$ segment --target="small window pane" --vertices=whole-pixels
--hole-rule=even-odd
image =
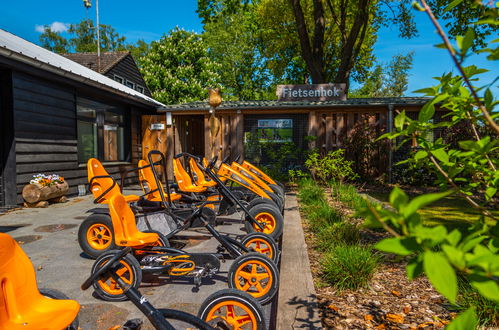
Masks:
[[[114,80],[122,84],[123,84],[124,80],[122,77],[118,76],[115,75],[114,78]]]
[[[123,115],[111,112],[105,112],[105,121],[106,123],[110,123],[123,124],[124,120],[123,119]]]
[[[135,85],[134,83],[127,80],[125,84],[127,87],[134,89]]]
[[[88,122],[77,120],[78,138],[78,158],[80,162],[84,162],[88,161],[88,159],[97,157],[97,124]]]

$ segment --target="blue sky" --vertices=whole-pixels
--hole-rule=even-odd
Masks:
[[[159,39],[163,33],[167,32],[176,26],[202,33],[202,24],[195,11],[197,7],[197,0],[149,0],[145,1],[115,0],[99,0],[100,24],[108,24],[113,26],[118,32],[126,37],[128,42],[134,42],[139,39],[150,41]],[[376,56],[380,62],[388,63],[392,56],[402,53],[415,52],[413,67],[410,73],[408,95],[417,95],[410,92],[433,84],[432,77],[441,75],[453,69],[447,53],[443,50],[434,48],[433,45],[441,42],[425,13],[416,12],[416,21],[421,36],[407,40],[398,38],[396,29],[383,28],[380,32],[375,49]],[[95,19],[95,8],[93,7],[87,12],[81,0],[58,0],[44,1],[24,0],[22,1],[4,1],[0,18],[0,27],[27,40],[37,43],[39,34],[37,26],[54,24],[54,28],[64,29],[65,24],[75,23],[87,17]],[[498,75],[499,67],[497,63],[493,66],[481,56],[476,56],[468,61],[492,71],[483,76],[484,82],[489,81]],[[499,88],[495,87],[494,94],[498,94]]]

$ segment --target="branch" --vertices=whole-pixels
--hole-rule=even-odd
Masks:
[[[383,228],[393,236],[396,237],[401,237],[401,235],[400,235],[396,232],[382,220],[375,208],[367,201],[367,198],[366,201],[367,206],[376,219],[382,226]]]
[[[465,83],[472,94],[478,106],[485,118],[487,122],[492,128],[495,131],[496,135],[499,135],[499,126],[495,122],[486,108],[481,101],[471,83],[469,79],[464,72],[464,71],[448,38],[437,20],[434,15],[431,9],[425,0],[421,0],[422,5],[424,9],[430,18],[436,28],[438,33],[441,37],[454,62],[465,82]]]
[[[484,215],[493,219],[497,221],[498,219],[487,210],[478,204],[470,197],[463,192],[442,168],[431,153],[431,150],[429,153],[429,157],[432,162],[436,167],[439,172],[444,176],[447,181],[472,207],[478,210]]]
[[[473,118],[469,112],[468,110],[466,113],[470,122],[474,136],[475,136],[476,141],[480,141],[480,137],[476,128],[476,126],[472,119]],[[496,171],[496,167],[495,166],[487,154],[485,154],[485,158],[486,158],[489,165],[493,171]]]

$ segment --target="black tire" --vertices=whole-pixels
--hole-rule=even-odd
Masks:
[[[63,293],[56,289],[40,288],[39,291],[43,296],[53,299],[62,300],[70,300],[70,298]],[[70,330],[78,330],[79,326],[78,314],[69,326],[65,329]]]
[[[284,219],[282,215],[276,207],[268,204],[262,203],[263,204],[258,204],[249,209],[248,210],[249,214],[255,218],[258,222],[268,220],[267,227],[264,232],[273,238],[274,240],[278,240],[281,235],[282,235],[284,223]],[[245,225],[245,229],[247,233],[256,232],[260,232],[259,228],[254,226],[253,225],[248,217],[246,217]]]
[[[160,313],[164,316],[166,320],[176,320],[184,322],[189,324],[197,329],[204,330],[214,330],[208,323],[201,319],[195,316],[185,312],[177,310],[169,309],[159,309]]]
[[[244,236],[241,240],[241,242],[246,248],[250,248],[250,251],[260,253],[266,256],[270,259],[276,264],[279,262],[280,252],[276,242],[271,236],[260,232],[254,232]],[[254,245],[260,245],[258,241],[264,241],[265,247],[259,246]],[[263,250],[256,250],[260,248]]]
[[[78,232],[78,242],[84,253],[93,259],[95,259],[104,253],[117,248],[114,241],[114,231],[111,218],[108,214],[102,214],[98,213],[89,215],[80,225]],[[99,244],[99,240],[96,230],[105,233],[111,234],[109,238],[106,234],[100,241],[102,243],[105,241],[109,243],[108,244]],[[88,241],[89,236],[95,237],[96,241]]]
[[[215,328],[217,328],[216,319],[208,320],[208,316],[212,317],[216,317],[215,312],[222,310],[216,306],[222,306],[230,304],[230,302],[236,302],[240,305],[244,306],[246,310],[245,310],[251,318],[255,320],[257,330],[267,330],[263,308],[259,302],[250,295],[241,291],[233,289],[224,289],[211,294],[202,304],[199,310],[198,315],[199,318],[208,322]],[[226,328],[227,326],[226,322],[218,318],[223,324],[220,328]],[[238,306],[239,311],[244,309]]]
[[[279,196],[284,200],[285,198],[285,193],[283,189],[279,185],[269,184],[268,185],[274,192],[275,193]]]
[[[154,233],[158,234],[159,238],[158,239],[158,243],[160,243],[156,246],[167,247],[171,247],[171,246],[168,239],[160,232],[155,230],[147,230],[143,232],[146,233]]]
[[[256,196],[252,199],[251,199],[247,206],[247,209],[249,209],[253,207],[258,204],[265,204],[270,205],[275,208],[279,211],[278,207],[277,207],[276,203],[269,199],[258,196]]]
[[[281,197],[274,193],[267,191],[264,192],[273,200],[280,211],[282,213],[283,213],[284,207],[284,201]]]
[[[142,280],[142,272],[139,263],[135,257],[130,254],[126,254],[120,261],[123,266],[127,268],[126,272],[120,275],[131,287],[138,288]],[[93,287],[97,296],[106,301],[124,301],[128,299],[121,288],[112,289],[116,292],[110,292],[110,287],[113,281],[112,281],[110,276],[106,276],[105,278],[101,278],[100,280],[93,283]],[[111,250],[100,256],[95,262],[91,271],[93,275],[100,267],[102,265],[114,256],[120,250]],[[106,288],[102,287],[101,281],[105,282]],[[107,287],[108,291],[105,291]]]
[[[254,252],[250,252],[235,259],[228,272],[228,282],[229,288],[234,288],[249,293],[263,305],[271,301],[277,292],[279,287],[279,272],[275,263],[262,254]],[[253,265],[257,266],[255,275],[264,275],[268,276],[254,282],[251,280],[245,278],[242,274],[252,274]],[[261,291],[257,286],[258,284],[262,289]]]

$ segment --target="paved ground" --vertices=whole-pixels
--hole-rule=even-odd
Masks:
[[[95,207],[90,196],[71,198],[67,204],[55,204],[45,209],[23,209],[10,212],[0,216],[0,232],[6,232],[19,241],[24,242],[22,246],[24,250],[31,259],[37,273],[38,286],[42,287],[59,289],[73,299],[77,300],[82,306],[80,314],[80,325],[82,329],[107,329],[113,326],[122,324],[128,319],[137,317],[146,319],[130,302],[111,303],[102,301],[92,295],[92,289],[81,291],[79,287],[89,274],[91,268],[94,261],[85,257],[82,253],[77,241],[78,226],[86,216],[87,210]],[[201,303],[207,296],[216,291],[227,287],[225,280],[226,272],[231,262],[222,263],[222,270],[217,277],[210,279],[205,279],[203,285],[197,291],[191,280],[186,281],[165,279],[155,284],[142,283],[140,290],[155,307],[173,308],[196,314]],[[214,252],[218,243],[200,230],[183,233],[188,242],[198,244],[185,249],[189,251],[205,251]],[[238,220],[238,214],[227,218],[225,224],[217,227],[219,231],[231,234],[242,234],[242,224]],[[271,303],[265,307],[268,319],[270,317]],[[54,232],[43,231],[50,225],[55,225]],[[198,239],[202,236],[207,239]]]

